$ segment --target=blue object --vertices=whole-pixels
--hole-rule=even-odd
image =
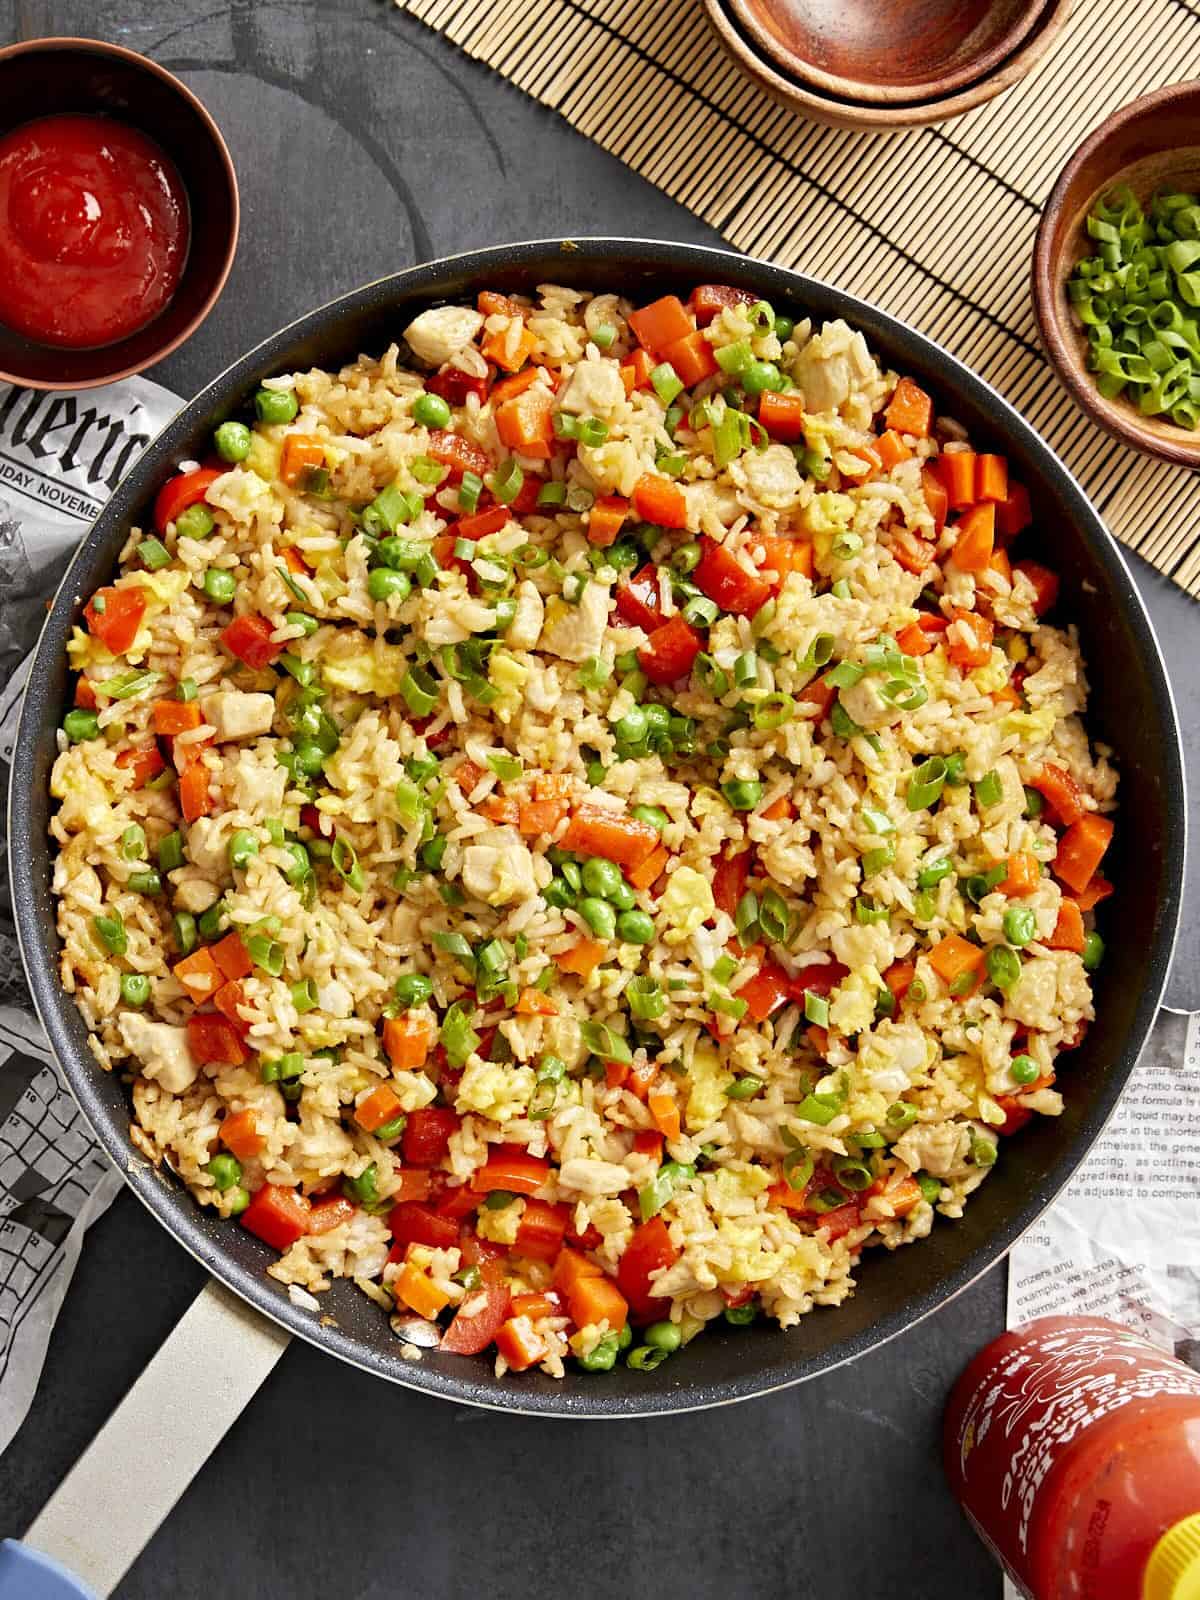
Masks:
[[[94,1592],[52,1558],[15,1540],[7,1539],[0,1543],[0,1600],[96,1600]]]

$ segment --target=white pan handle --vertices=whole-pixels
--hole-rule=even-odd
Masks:
[[[24,1543],[48,1555],[79,1576],[101,1600],[109,1596],[278,1361],[291,1339],[287,1333],[249,1308],[214,1280],[210,1280],[25,1534]]]

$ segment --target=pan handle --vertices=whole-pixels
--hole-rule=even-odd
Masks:
[[[78,1575],[99,1600],[111,1594],[214,1449],[276,1365],[291,1337],[248,1307],[213,1279],[209,1281],[25,1534],[24,1544]],[[0,1582],[0,1600],[7,1592]]]

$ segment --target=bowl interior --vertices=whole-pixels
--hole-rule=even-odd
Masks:
[[[570,1416],[643,1414],[727,1402],[798,1381],[860,1354],[936,1308],[995,1261],[1060,1188],[1108,1117],[1148,1032],[1165,979],[1179,906],[1184,814],[1178,733],[1162,667],[1140,600],[1115,546],[1073,480],[1031,430],[983,383],[936,346],[874,308],[820,282],[726,252],[642,241],[585,240],[495,248],[411,270],[369,286],[283,330],[239,361],[178,415],[125,479],[82,547],[52,606],[34,661],[15,750],[10,822],[13,893],[27,969],[37,1004],[73,1091],[131,1187],[194,1255],[251,1303],[318,1346],[385,1377],[461,1401]],[[744,286],[791,315],[846,319],[862,331],[882,362],[915,377],[982,447],[1006,452],[1014,475],[1029,487],[1037,518],[1036,552],[1063,575],[1062,615],[1078,621],[1092,684],[1090,731],[1113,746],[1127,780],[1111,875],[1119,889],[1120,934],[1112,923],[1096,1018],[1081,1049],[1064,1059],[1065,1114],[1033,1124],[1007,1146],[1000,1166],[955,1224],[940,1220],[916,1248],[870,1252],[857,1273],[858,1293],[837,1310],[817,1310],[786,1334],[766,1326],[714,1329],[653,1373],[619,1368],[601,1379],[495,1378],[487,1363],[427,1353],[419,1363],[405,1361],[379,1309],[343,1280],[323,1299],[322,1320],[290,1304],[283,1287],[265,1275],[273,1253],[243,1230],[202,1213],[179,1183],[138,1158],[129,1143],[127,1094],[115,1076],[96,1071],[81,1018],[59,985],[47,831],[53,736],[69,689],[64,642],[86,596],[109,575],[130,523],[144,517],[171,463],[204,454],[212,426],[249,401],[262,376],[315,366],[337,367],[362,351],[384,350],[419,308],[475,295],[481,287],[526,293],[547,282],[617,292],[638,302],[714,280]]]
[[[0,325],[0,373],[16,382],[39,387],[86,387],[141,368],[164,356],[203,317],[228,273],[236,242],[238,218],[236,179],[222,139],[196,102],[174,80],[131,52],[85,40],[41,41],[36,47],[0,53],[0,134],[34,118],[66,112],[100,113],[134,126],[157,142],[176,164],[188,195],[191,240],[188,258],[175,296],[157,318],[133,335],[99,349],[75,351],[38,345]]]
[[[1035,263],[1035,304],[1048,352],[1077,400],[1105,429],[1135,447],[1182,465],[1200,467],[1200,433],[1182,429],[1165,418],[1144,416],[1124,399],[1110,400],[1101,395],[1086,365],[1087,339],[1071,308],[1066,286],[1077,263],[1095,250],[1086,228],[1087,215],[1098,198],[1119,183],[1130,186],[1144,206],[1157,191],[1166,188],[1200,194],[1200,90],[1180,94],[1171,89],[1149,98],[1157,104],[1131,114],[1120,113],[1087,141],[1065,170],[1048,203],[1039,234]]]
[[[731,0],[733,10],[748,31],[785,71],[843,98],[873,103],[912,102],[944,95],[978,80],[1014,50],[1034,27],[1048,0]]]

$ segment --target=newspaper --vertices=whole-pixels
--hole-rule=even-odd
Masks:
[[[26,989],[13,925],[5,838],[0,844],[0,1453],[6,1448],[29,1410],[53,1328],[90,1223],[108,1207],[121,1184],[62,1082]],[[134,378],[105,388],[57,395],[0,383],[0,786],[7,793],[17,721],[30,652],[45,614],[45,601],[53,594],[79,541],[121,478],[179,405],[178,397],[144,378]]]

